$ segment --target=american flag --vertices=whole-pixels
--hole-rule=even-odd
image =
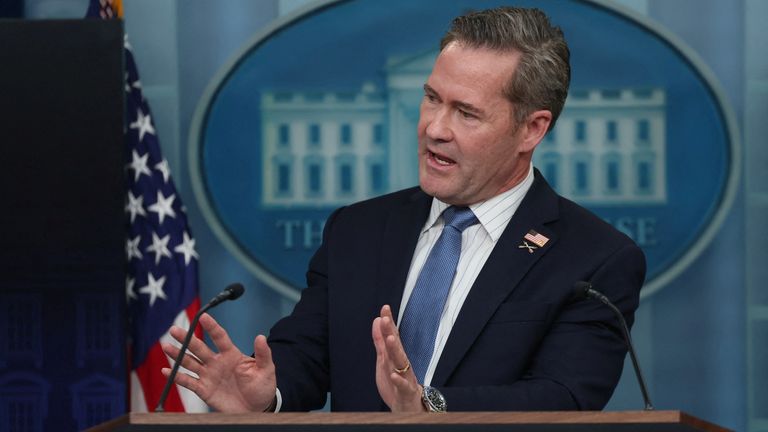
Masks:
[[[543,247],[549,240],[549,238],[533,230],[529,230],[529,232],[523,237],[527,240],[531,241],[539,247]]]
[[[126,250],[128,262],[126,289],[130,334],[129,352],[131,397],[130,410],[134,412],[154,411],[165,383],[160,368],[172,366],[173,361],[162,352],[160,342],[171,342],[168,330],[171,324],[186,328],[200,307],[198,291],[198,257],[183,207],[171,178],[167,160],[163,158],[148,104],[143,96],[136,65],[126,36],[124,44],[125,54],[126,125],[124,139],[127,158],[127,176],[126,219],[127,229]],[[165,404],[165,411],[207,412],[207,406],[191,392],[179,386],[173,386]],[[122,6],[120,0],[90,0],[87,18],[122,19]],[[198,328],[196,332],[200,338],[203,332]]]

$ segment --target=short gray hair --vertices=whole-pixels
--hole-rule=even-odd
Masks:
[[[553,127],[561,112],[567,96],[570,80],[569,50],[561,29],[553,26],[544,12],[538,9],[501,7],[482,11],[468,13],[454,19],[450,29],[441,40],[440,47],[441,52],[452,41],[471,48],[485,48],[501,51],[519,51],[522,55],[519,64],[504,90],[504,94],[515,106],[515,119],[518,124],[522,124],[530,113],[543,108],[552,112],[552,121],[549,128]]]

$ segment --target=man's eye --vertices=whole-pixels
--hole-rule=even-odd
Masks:
[[[430,94],[425,94],[425,98],[430,102],[436,102],[437,100],[437,99],[434,95]]]
[[[475,114],[464,110],[459,110],[460,115],[464,118],[467,119],[473,119],[477,118]]]

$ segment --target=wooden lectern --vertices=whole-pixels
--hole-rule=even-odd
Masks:
[[[580,432],[688,432],[701,431],[716,432],[728,430],[679,411],[622,411],[618,412],[464,412],[403,414],[383,413],[326,413],[322,412],[300,413],[259,413],[237,414],[210,413],[204,414],[164,413],[131,413],[89,429],[90,432],[102,432],[121,431],[127,432],[182,431],[248,431],[317,432],[344,431],[367,432],[371,431],[390,432],[442,431],[451,432],[502,432],[534,432],[557,431]]]

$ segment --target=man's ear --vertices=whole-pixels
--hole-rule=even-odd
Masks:
[[[520,149],[522,153],[532,152],[541,141],[546,133],[552,121],[552,113],[548,110],[539,110],[529,114],[524,123],[521,130],[522,138]]]

